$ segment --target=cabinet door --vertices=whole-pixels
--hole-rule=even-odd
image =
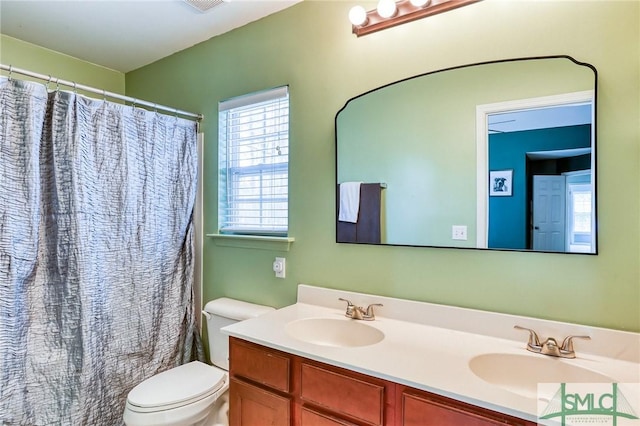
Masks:
[[[415,390],[402,392],[402,419],[400,424],[404,426],[484,426],[511,425],[526,426],[535,424],[499,413],[428,393]]]
[[[235,379],[231,377],[230,384],[230,405],[229,410],[230,426],[290,426],[291,420],[291,402],[290,398],[285,397]]]

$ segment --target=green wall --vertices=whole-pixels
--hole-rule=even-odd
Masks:
[[[94,87],[121,94],[125,94],[125,77],[123,73],[100,66],[8,36],[0,34],[0,63],[70,81]],[[16,74],[16,78],[25,79],[30,79]],[[55,88],[55,83],[48,85],[51,89]],[[64,90],[69,90],[69,87],[60,87]]]
[[[289,84],[291,96],[290,188],[290,235],[296,238],[289,252],[224,246],[210,238],[205,238],[204,300],[224,295],[280,307],[294,302],[298,282],[308,284],[628,330],[640,331],[640,157],[639,148],[640,122],[640,2],[631,1],[485,1],[360,38],[353,36],[346,16],[353,3],[309,1],[200,44],[126,75],[127,94],[204,114],[205,160],[205,233],[216,233],[216,165],[217,101],[265,88]],[[458,65],[503,58],[563,54],[595,65],[599,74],[597,122],[599,229],[599,256],[401,247],[366,246],[335,243],[335,179],[334,116],[349,98],[375,87],[413,75]],[[270,268],[275,256],[287,257],[287,279],[276,279]]]

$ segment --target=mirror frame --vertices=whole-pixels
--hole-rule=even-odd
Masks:
[[[355,242],[340,242],[338,238],[338,231],[337,220],[339,213],[339,192],[336,190],[334,223],[335,227],[335,242],[342,244],[360,244],[399,247],[414,247],[473,250],[536,253],[571,254],[578,255],[597,255],[599,238],[597,192],[598,194],[598,177],[597,142],[598,74],[597,69],[592,64],[580,61],[568,55],[550,55],[544,56],[523,57],[502,59],[459,65],[422,73],[391,82],[367,91],[348,99],[344,105],[336,114],[334,119],[335,163],[334,175],[335,187],[339,186],[338,175],[338,120],[340,113],[348,107],[351,102],[374,92],[408,81],[434,74],[478,66],[514,62],[550,59],[566,59],[579,66],[588,67],[594,74],[593,93],[593,110],[592,115],[593,119],[591,125],[593,165],[595,171],[592,185],[593,191],[593,222],[592,227],[594,234],[593,252],[546,251],[542,250],[477,247],[463,247],[453,246],[386,243],[382,244]],[[487,123],[476,123],[476,128],[487,127]],[[476,153],[477,160],[482,156]],[[474,184],[479,185],[478,179]],[[481,172],[477,171],[478,178]],[[486,157],[488,153],[482,153]],[[483,169],[488,170],[488,166]]]

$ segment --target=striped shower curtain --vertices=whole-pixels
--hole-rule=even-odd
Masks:
[[[48,92],[45,85],[0,77],[0,425],[120,425],[128,391],[145,378],[172,367],[202,357],[193,304],[193,209],[196,195],[197,161],[196,127],[194,122],[105,101],[89,99],[71,92]]]

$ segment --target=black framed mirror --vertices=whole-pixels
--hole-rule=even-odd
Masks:
[[[460,66],[421,74],[374,89],[350,99],[336,115],[336,242],[418,246],[597,254],[595,117],[597,73],[593,66],[563,55],[508,59]]]

